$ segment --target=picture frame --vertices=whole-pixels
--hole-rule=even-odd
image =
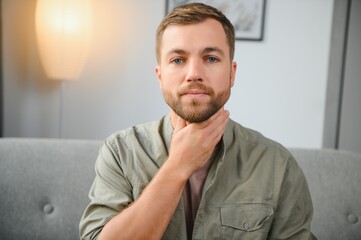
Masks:
[[[233,25],[235,29],[235,36],[236,40],[259,41],[263,40],[264,25],[266,1],[264,0],[198,0],[166,0],[166,15],[174,8],[181,5],[193,2],[199,2],[207,4],[212,6],[220,10],[230,20]]]

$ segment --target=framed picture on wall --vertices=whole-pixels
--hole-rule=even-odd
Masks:
[[[232,23],[235,29],[235,34],[236,40],[244,40],[261,41],[263,38],[264,18],[265,12],[265,0],[199,0],[166,0],[166,13],[170,12],[173,8],[183,4],[194,2],[201,2],[212,6],[218,9],[223,12]]]

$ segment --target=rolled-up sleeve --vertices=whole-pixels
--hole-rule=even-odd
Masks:
[[[100,150],[95,166],[96,176],[89,192],[90,203],[85,210],[82,217],[79,225],[80,237],[82,239],[97,239],[99,234],[106,223],[113,217],[118,214],[128,205],[133,201],[131,185],[124,174],[119,158],[126,158],[127,154],[125,150],[120,148],[113,142],[107,139]]]

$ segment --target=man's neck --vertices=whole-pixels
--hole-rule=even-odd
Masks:
[[[170,114],[171,122],[173,129],[175,128],[176,124],[176,122],[179,116],[172,110],[170,110]]]

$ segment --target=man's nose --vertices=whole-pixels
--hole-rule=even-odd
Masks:
[[[192,60],[194,61],[189,61],[188,69],[186,80],[187,82],[196,81],[203,81],[203,70],[202,63],[198,60]]]

